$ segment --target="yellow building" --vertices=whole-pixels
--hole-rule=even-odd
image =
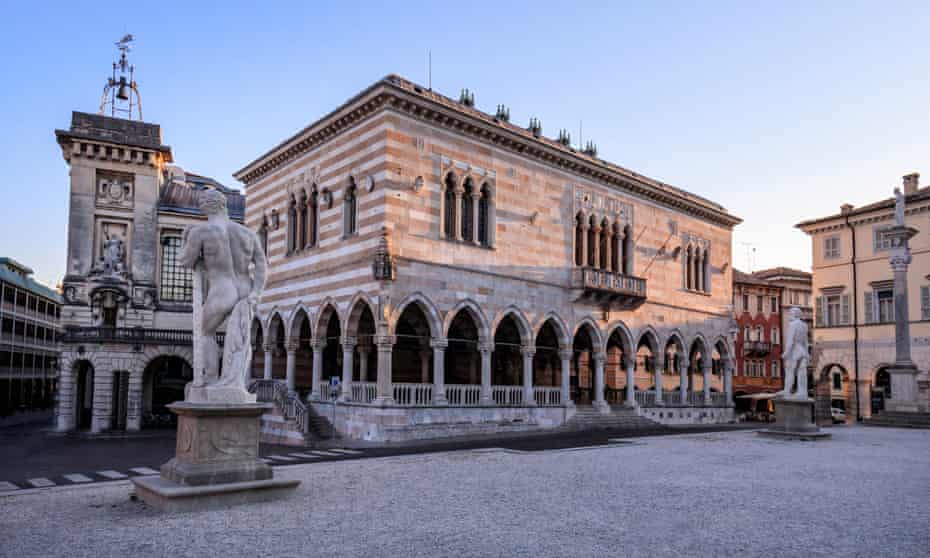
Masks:
[[[796,226],[812,237],[813,246],[814,345],[812,351],[812,365],[817,383],[825,393],[828,384],[833,407],[845,406],[848,419],[866,418],[883,408],[885,399],[894,397],[887,368],[895,362],[894,289],[893,273],[889,260],[891,244],[885,233],[895,222],[894,197],[857,208],[844,203],[839,214],[805,221]],[[926,409],[928,398],[928,369],[930,365],[930,187],[919,187],[919,174],[913,173],[904,177],[905,225],[919,231],[910,241],[911,260],[907,275],[911,357],[917,368],[918,400]]]

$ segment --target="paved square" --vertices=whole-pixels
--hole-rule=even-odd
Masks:
[[[513,556],[524,557],[599,556],[884,556],[926,556],[930,541],[927,519],[930,513],[930,431],[838,426],[829,441],[812,443],[771,440],[740,432],[642,438],[635,443],[569,451],[520,452],[468,451],[304,464],[275,470],[276,477],[302,479],[296,494],[285,500],[196,514],[163,515],[128,499],[129,484],[68,486],[31,494],[12,492],[0,495],[0,508],[14,510],[0,525],[5,552],[12,556],[265,556],[271,548],[279,556]]]
[[[74,474],[69,474],[63,475],[63,479],[64,478],[73,483],[85,483],[92,482],[93,479],[85,475],[76,473]]]

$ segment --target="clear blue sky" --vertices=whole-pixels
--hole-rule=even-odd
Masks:
[[[904,173],[921,169],[930,184],[930,4],[926,2],[570,2],[342,2],[338,3],[50,2],[3,2],[0,22],[3,86],[0,90],[0,166],[4,171],[0,202],[0,255],[11,256],[34,268],[40,280],[59,282],[65,267],[68,175],[52,130],[68,126],[72,109],[94,112],[120,36],[130,31],[137,39],[132,56],[143,97],[145,120],[162,124],[163,136],[181,166],[237,186],[230,173],[387,73],[396,73],[425,84],[429,48],[433,54],[433,88],[454,98],[463,86],[474,91],[478,107],[491,112],[499,102],[509,105],[513,122],[525,124],[532,115],[540,118],[548,137],[567,127],[576,141],[579,119],[604,158],[718,201],[745,220],[734,236],[734,265],[748,268],[745,241],[756,247],[755,268],[779,265],[810,268],[810,241],[792,226],[800,220],[837,211],[841,202],[866,203],[888,195]]]

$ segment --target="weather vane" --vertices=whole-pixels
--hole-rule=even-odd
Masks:
[[[127,34],[114,44],[121,53],[120,59],[112,64],[112,75],[107,81],[102,94],[99,109],[99,114],[104,114],[109,103],[111,117],[124,117],[132,120],[135,112],[138,120],[142,120],[142,114],[141,97],[136,83],[134,79],[134,66],[128,63],[127,53],[131,50],[131,44],[134,38],[131,34]]]

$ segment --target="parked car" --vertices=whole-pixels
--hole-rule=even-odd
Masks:
[[[841,423],[846,423],[846,415],[844,409],[835,408],[831,408],[831,414],[832,420],[834,424]]]

